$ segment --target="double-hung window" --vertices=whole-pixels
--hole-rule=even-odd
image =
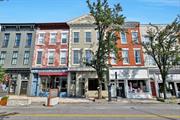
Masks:
[[[31,51],[25,51],[24,54],[24,62],[23,60],[24,64],[24,65],[28,65],[29,64],[30,52]]]
[[[91,43],[91,32],[85,32],[85,42],[87,43]]]
[[[30,47],[32,43],[32,33],[27,33],[26,42],[26,47]]]
[[[38,44],[44,44],[45,34],[46,33],[39,33],[38,40]]]
[[[73,50],[73,64],[80,64],[80,50]]]
[[[79,32],[74,32],[73,35],[73,42],[75,43],[79,43]]]
[[[138,40],[138,32],[133,31],[132,34],[132,39],[133,43],[137,43],[135,44],[139,43]]]
[[[111,64],[116,64],[117,63],[116,60],[116,56],[114,52],[112,52],[111,54],[110,52]]]
[[[56,33],[50,33],[50,44],[56,44]]]
[[[141,64],[141,57],[140,50],[134,50],[135,62],[137,64]]]
[[[67,50],[61,50],[60,53],[60,63],[61,65],[65,65],[67,62]]]
[[[10,33],[5,33],[4,35],[4,39],[2,45],[2,47],[7,47],[8,45],[9,40],[10,36]]]
[[[127,44],[127,41],[125,32],[121,32],[121,43],[123,44]]]
[[[62,33],[61,36],[61,42],[62,44],[66,44],[68,40],[68,33]]]
[[[0,56],[0,65],[4,65],[6,55],[6,51],[1,51]]]
[[[48,53],[48,64],[54,64],[55,51],[53,50],[49,50]]]
[[[18,55],[18,51],[13,51],[11,64],[14,65],[18,64],[17,63]]]
[[[92,51],[90,50],[85,50],[85,55],[86,63],[90,63],[92,59]]]
[[[128,50],[122,50],[122,54],[123,64],[129,64],[129,57]]]
[[[43,51],[37,51],[37,57],[36,64],[42,64],[42,55]]]
[[[20,33],[16,33],[15,42],[14,47],[19,47],[20,45],[21,34]]]

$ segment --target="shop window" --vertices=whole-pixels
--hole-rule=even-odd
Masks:
[[[88,89],[89,91],[93,90],[97,90],[98,86],[98,80],[96,79],[88,79]],[[103,82],[102,85],[102,90],[105,90],[105,86]]]
[[[144,92],[148,92],[147,89],[145,81],[141,80],[129,80],[128,83],[129,88],[129,92],[137,93],[138,92],[142,92],[140,91]]]

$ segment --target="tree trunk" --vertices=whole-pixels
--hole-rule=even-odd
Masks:
[[[98,90],[98,99],[102,99],[102,82],[99,78],[98,80],[98,85],[99,83]]]
[[[166,80],[164,78],[163,83],[163,88],[164,100],[167,99],[167,91]]]

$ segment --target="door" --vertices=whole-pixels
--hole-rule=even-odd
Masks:
[[[151,84],[152,96],[156,97],[156,93],[155,82],[151,82]]]
[[[117,96],[120,97],[124,98],[125,96],[124,87],[124,83],[119,83],[119,85],[117,89]]]
[[[84,81],[82,81],[79,83],[80,95],[81,97],[85,97],[85,85]]]
[[[27,93],[27,91],[28,81],[23,81],[22,80],[21,85],[20,95],[26,95]]]

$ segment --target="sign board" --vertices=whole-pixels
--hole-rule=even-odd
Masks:
[[[58,95],[58,89],[50,89],[49,97],[51,98],[59,96]]]

